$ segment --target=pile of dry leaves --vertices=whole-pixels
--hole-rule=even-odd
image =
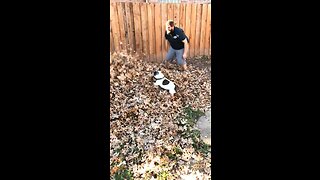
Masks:
[[[173,81],[177,87],[177,92],[173,99],[169,92],[153,85],[153,72],[159,68],[160,63],[154,63],[140,59],[139,57],[123,53],[111,54],[110,69],[110,135],[110,153],[111,157],[110,162],[111,177],[119,176],[126,176],[135,179],[182,179],[196,177],[200,179],[210,179],[211,173],[210,167],[211,159],[211,153],[203,154],[194,149],[191,138],[183,138],[180,134],[187,129],[182,123],[184,114],[183,108],[188,107],[200,110],[204,112],[210,109],[211,101],[211,80],[206,70],[197,68],[190,65],[188,66],[189,70],[186,72],[177,71],[176,67],[169,69],[161,68],[161,72],[169,79]]]

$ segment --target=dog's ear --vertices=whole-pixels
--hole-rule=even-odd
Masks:
[[[154,71],[154,76],[155,76],[159,74],[159,71]]]

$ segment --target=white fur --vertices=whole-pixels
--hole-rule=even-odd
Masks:
[[[175,88],[175,84],[171,81],[164,77],[164,75],[160,72],[162,71],[155,71],[159,73],[158,74],[153,76],[157,79],[155,83],[153,84],[156,85],[157,85],[164,89],[169,90],[169,92],[171,95],[175,95],[173,94],[176,93]],[[169,82],[169,84],[165,85],[164,85],[161,83],[165,80],[168,80]]]

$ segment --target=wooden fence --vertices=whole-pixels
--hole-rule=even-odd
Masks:
[[[140,53],[150,60],[162,60],[165,58],[168,48],[168,42],[164,39],[165,27],[165,22],[169,19],[174,20],[177,26],[183,29],[185,33],[190,39],[189,48],[189,57],[192,57],[200,55],[211,55],[211,4],[170,3],[143,3],[121,2],[114,2],[110,4],[110,52],[117,52],[124,50],[130,53]]]

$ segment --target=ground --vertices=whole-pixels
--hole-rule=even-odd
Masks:
[[[206,112],[205,111],[205,115],[200,117],[197,122],[196,127],[197,128],[200,130],[201,134],[201,139],[206,143],[211,145],[211,109]],[[188,60],[188,64],[190,64],[201,69],[206,70],[207,73],[211,80],[211,57],[204,56],[200,56],[195,58],[191,58]]]
[[[210,77],[211,79],[211,57],[205,56],[199,56],[194,58],[190,58],[187,60],[188,64],[191,64],[193,66],[197,67],[201,69],[206,70],[206,71]]]
[[[164,75],[175,83],[179,89],[173,98],[168,92],[153,85],[153,81],[152,77],[153,71],[159,68],[159,63],[153,63],[144,61],[137,57],[123,53],[111,54],[110,73],[110,146],[110,170],[112,179],[207,179],[211,179],[211,146],[205,138],[208,138],[211,131],[208,127],[209,120],[211,117],[211,78],[210,74],[211,68],[207,68],[211,61],[205,57],[188,59],[189,69],[187,72],[181,72],[176,70],[174,65],[169,69],[160,68]]]

